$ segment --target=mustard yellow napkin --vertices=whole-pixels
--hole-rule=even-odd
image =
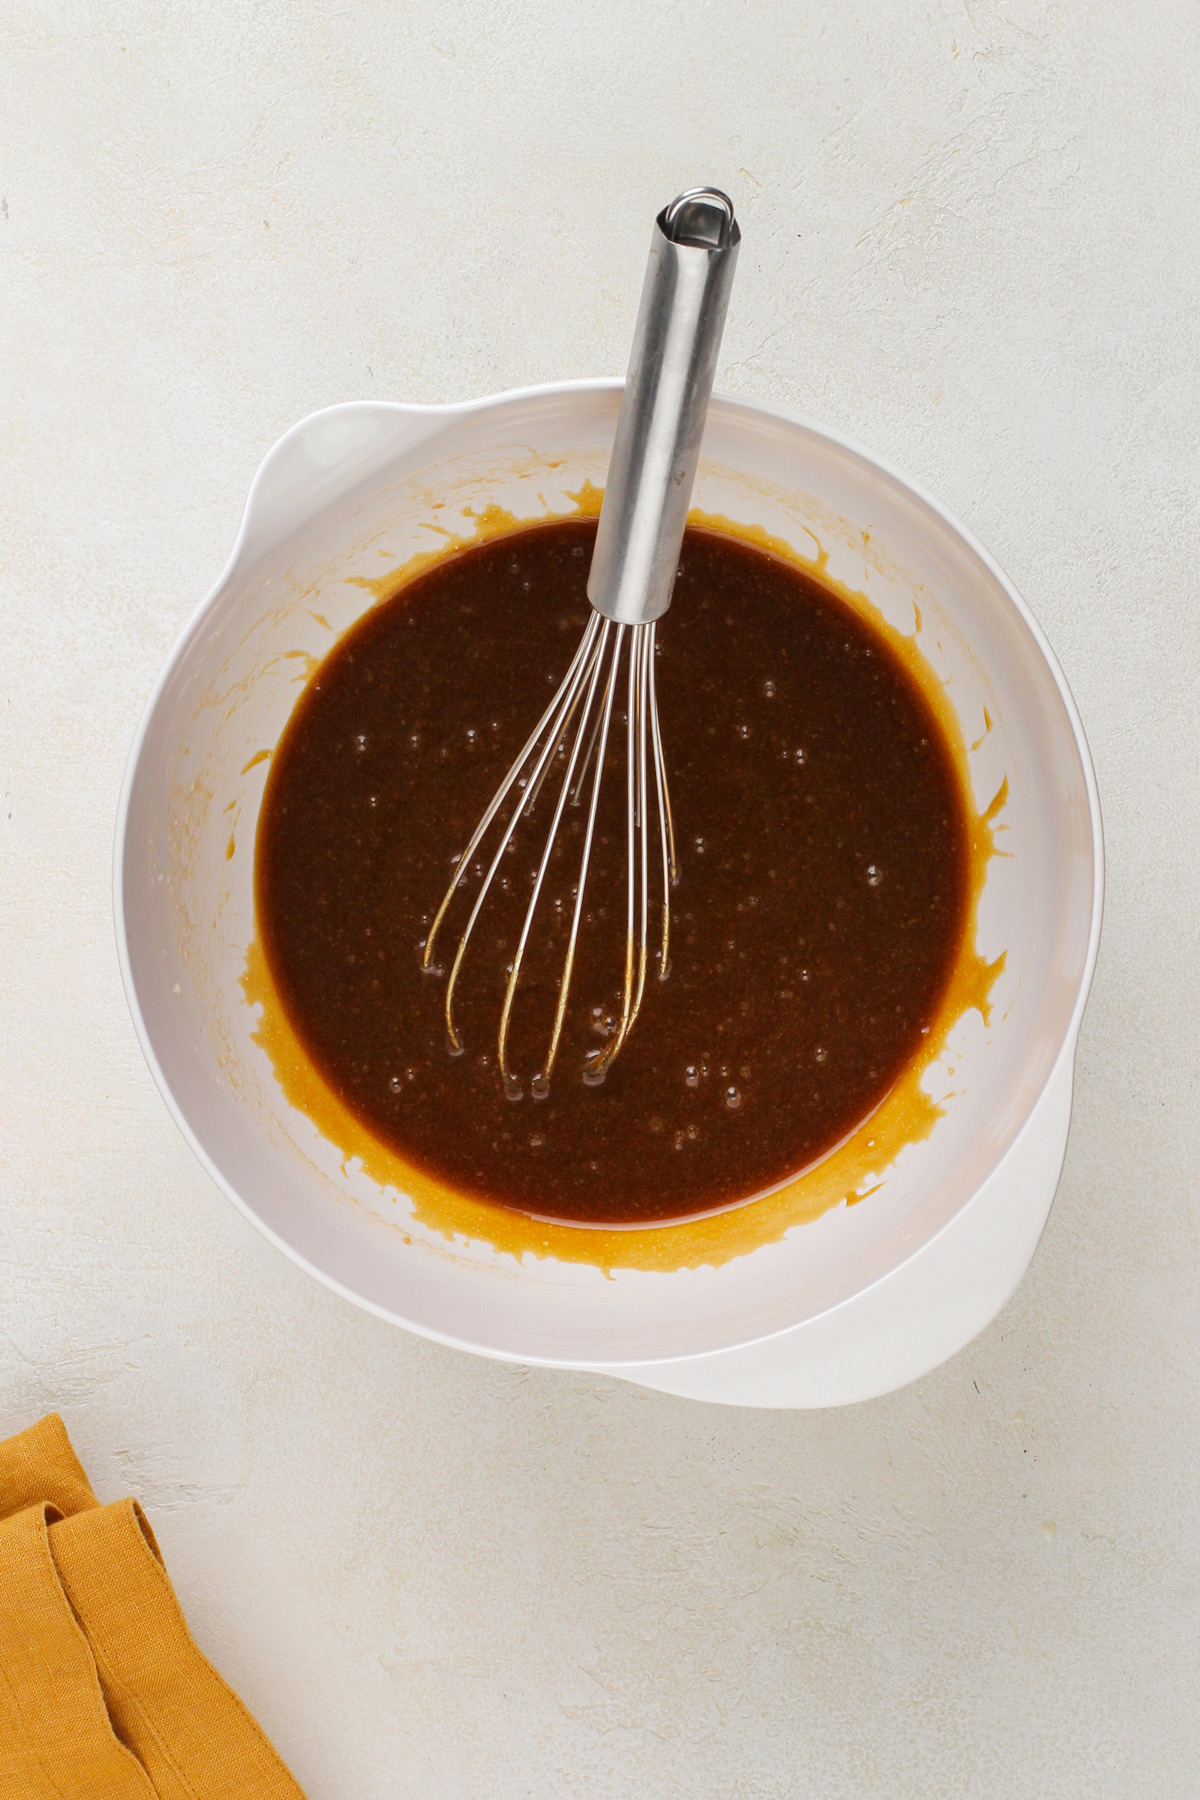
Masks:
[[[23,1433],[0,1443],[0,1795],[6,1800],[296,1800],[304,1797],[253,1718],[198,1650],[188,1631],[148,1523],[134,1499],[99,1505],[58,1416],[51,1414]]]

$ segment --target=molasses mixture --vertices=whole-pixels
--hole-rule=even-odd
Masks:
[[[616,1027],[625,954],[625,733],[614,725],[566,1026],[548,1098],[530,1097],[553,1018],[586,808],[567,808],[533,933],[510,1032],[510,1063],[527,1075],[519,1102],[506,1097],[495,1058],[499,1007],[555,794],[549,785],[489,895],[458,984],[455,1015],[467,1052],[450,1055],[444,1019],[445,974],[421,974],[421,946],[463,844],[566,670],[589,615],[585,592],[595,521],[573,519],[529,528],[450,556],[370,611],[337,644],[308,685],[275,752],[257,831],[256,900],[260,939],[290,1022],[325,1080],[378,1138],[451,1188],[541,1217],[587,1224],[649,1224],[712,1212],[774,1187],[820,1158],[876,1108],[929,1029],[958,953],[967,911],[968,829],[953,758],[927,700],[882,637],[828,587],[793,565],[731,537],[689,528],[671,609],[658,627],[657,690],[679,854],[668,980],[649,972],[641,1017],[601,1086],[584,1085],[585,1057]],[[471,880],[442,928],[438,951],[448,965],[476,891]]]

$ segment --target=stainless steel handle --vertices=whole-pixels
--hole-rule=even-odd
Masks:
[[[671,600],[740,240],[732,202],[720,191],[706,187],[681,194],[657,217],[588,582],[588,596],[596,611],[620,623],[645,624],[664,614]]]

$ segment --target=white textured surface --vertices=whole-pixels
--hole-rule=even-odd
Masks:
[[[1200,220],[1196,198],[1200,35],[1193,6],[912,0],[521,3],[142,6],[46,0],[0,13],[0,588],[6,632],[0,760],[0,1431],[59,1407],[103,1496],[142,1495],[199,1640],[256,1711],[314,1800],[517,1800],[517,1796],[840,1797],[1194,1796],[1200,1767],[1200,1210],[1197,1191],[1200,693]],[[696,178],[730,186],[746,236],[721,385],[784,398],[875,446],[931,486],[972,525],[1021,586],[1062,658],[1090,731],[1106,810],[1111,896],[1064,1184],[1033,1272],[999,1322],[948,1367],[892,1398],[831,1415],[762,1415],[710,1409],[590,1378],[496,1367],[403,1337],[320,1290],[252,1233],[191,1162],[141,1064],[117,980],[108,895],[111,828],[123,759],[141,704],[178,629],[223,562],[256,461],[285,426],[316,405],[366,395],[426,400],[623,367],[652,211]]]

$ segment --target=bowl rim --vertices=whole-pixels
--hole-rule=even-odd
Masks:
[[[532,384],[461,401],[427,404],[380,400],[347,401],[314,410],[294,423],[267,450],[252,479],[233,546],[218,577],[182,627],[143,706],[124,766],[114,828],[113,869],[113,919],[121,981],[137,1040],[155,1084],[184,1140],[217,1187],[261,1234],[307,1274],[363,1310],[429,1340],[491,1359],[548,1367],[588,1367],[577,1358],[499,1349],[414,1321],[368,1297],[314,1263],[262,1218],[220,1171],[193,1130],[161,1066],[140,1005],[129,947],[124,896],[130,806],[147,738],[164,691],[240,562],[272,463],[318,420],[355,411],[451,420],[485,413],[517,401],[623,391],[625,378],[608,376]],[[785,403],[716,389],[711,403],[792,425],[869,465],[922,503],[969,548],[995,580],[1029,632],[1050,673],[1069,720],[1088,798],[1093,870],[1088,940],[1071,1014],[1054,1058],[1006,1148],[959,1208],[894,1263],[850,1294],[798,1321],[739,1338],[732,1344],[653,1357],[605,1358],[605,1368],[666,1366],[708,1358],[766,1343],[836,1313],[891,1279],[951,1228],[1017,1145],[1066,1059],[1073,1060],[1097,962],[1104,910],[1105,868],[1103,821],[1093,760],[1079,710],[1055,652],[1016,586],[971,530],[929,490],[886,457]]]

